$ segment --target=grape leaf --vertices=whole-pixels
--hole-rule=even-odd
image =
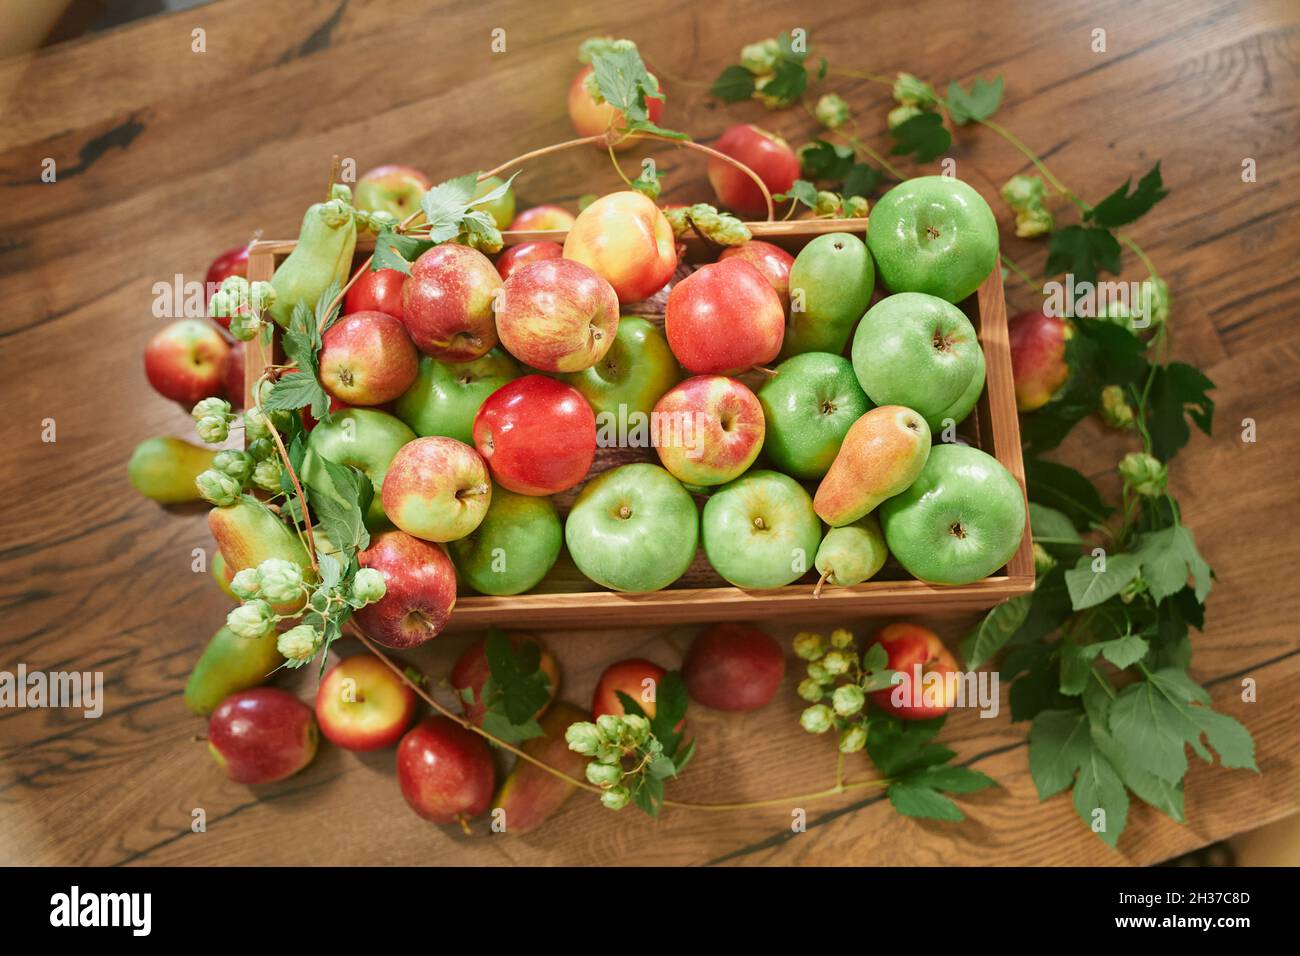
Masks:
[[[923,113],[907,120],[896,127],[890,132],[896,142],[890,151],[891,155],[901,155],[914,154],[917,162],[926,163],[943,154],[951,145],[951,136],[943,124],[941,117],[935,113]]]
[[[709,91],[710,95],[727,102],[740,102],[748,99],[753,95],[755,88],[755,76],[743,66],[736,64],[725,68],[714,81]]]
[[[946,104],[950,116],[955,124],[964,125],[973,120],[984,120],[995,113],[1000,104],[1003,93],[1003,79],[1000,74],[991,82],[987,82],[981,78],[975,78],[970,91],[966,91],[955,80],[950,82]]]
[[[1084,217],[1099,226],[1110,229],[1130,224],[1150,210],[1155,204],[1169,194],[1163,186],[1159,160],[1140,180],[1136,188],[1130,193],[1131,178],[1095,206]]]

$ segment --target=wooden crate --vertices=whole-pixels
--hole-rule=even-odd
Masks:
[[[522,595],[496,597],[461,591],[448,628],[471,629],[499,626],[541,629],[611,627],[630,622],[639,626],[796,616],[809,619],[872,615],[954,615],[980,611],[1033,590],[1034,574],[1029,522],[1016,555],[998,573],[969,585],[946,587],[930,585],[911,578],[891,560],[875,579],[850,588],[827,587],[814,599],[815,571],[788,587],[751,591],[730,586],[708,565],[701,547],[692,566],[676,583],[661,591],[639,594],[611,593],[583,577],[565,553],[539,587]],[[977,329],[986,360],[986,388],[973,413],[957,430],[966,441],[998,458],[1024,488],[1024,472],[1012,378],[1005,304],[1000,270],[996,268],[973,295],[959,305]],[[865,219],[748,223],[755,238],[773,242],[795,253],[814,237],[834,231],[865,235]],[[250,250],[249,281],[270,279],[276,266],[294,249],[294,241],[257,241]],[[600,449],[593,464],[592,475],[633,460],[658,461],[653,449]],[[246,380],[250,390],[273,357],[252,341],[247,345]],[[506,246],[542,239],[564,242],[564,231],[504,232]],[[687,241],[686,262],[709,262],[712,253],[699,240]],[[580,487],[553,497],[561,514],[566,514]],[[662,317],[634,308],[623,310],[661,321]],[[357,255],[362,259],[369,247],[361,245]]]

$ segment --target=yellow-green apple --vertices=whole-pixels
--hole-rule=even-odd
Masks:
[[[418,349],[432,357],[451,362],[467,362],[482,356],[498,343],[493,309],[502,281],[491,261],[479,251],[456,243],[446,243],[427,250],[415,262],[402,290],[403,323]]]
[[[373,655],[366,653],[344,659],[329,670],[321,680],[315,700],[315,714],[322,734],[334,745],[353,751],[371,751],[386,748],[397,743],[414,717],[417,699],[415,694],[388,666]]]
[[[1022,412],[1034,411],[1046,404],[1064,384],[1070,373],[1065,358],[1066,343],[1070,336],[1070,328],[1063,318],[1045,315],[1041,310],[1031,310],[1015,316],[1009,322],[1008,331],[1017,407]]]
[[[788,311],[790,304],[790,279],[791,269],[795,259],[789,252],[771,243],[758,240],[749,240],[738,246],[729,247],[722,252],[720,259],[739,258],[755,266],[777,293],[783,309]]]
[[[746,385],[733,378],[719,375],[702,375],[690,378],[671,389],[657,402],[652,415],[652,439],[661,462],[674,477],[686,484],[702,486],[720,485],[737,477],[753,463],[762,447],[765,429],[763,412],[758,400]]]
[[[825,583],[843,587],[856,585],[873,577],[883,566],[888,556],[885,540],[878,518],[873,514],[868,514],[851,524],[830,528],[822,539],[814,564],[821,578],[813,596],[819,596],[821,586]]]
[[[505,230],[515,217],[516,199],[512,188],[506,188],[498,198],[491,202],[475,207],[486,212],[493,220],[498,229]],[[479,182],[473,199],[482,197],[504,185],[505,181],[493,175]]]
[[[562,380],[576,388],[587,400],[596,415],[616,419],[621,415],[626,419],[637,414],[649,416],[659,398],[681,379],[681,372],[662,332],[654,325],[642,317],[622,316],[620,320],[613,345],[601,360],[583,371],[561,376]]]
[[[694,500],[676,479],[662,467],[638,461],[606,471],[584,486],[565,521],[565,540],[571,558],[584,575],[607,588],[627,592],[657,591],[679,578],[692,563],[697,549],[699,520]]]
[[[235,341],[222,362],[221,370],[222,386],[221,393],[231,404],[232,408],[243,408],[245,385],[244,341]]]
[[[853,368],[867,396],[878,405],[898,404],[913,409],[925,418],[932,431],[939,431],[945,416],[972,389],[974,380],[983,378],[984,362],[978,337],[969,319],[954,305],[936,296],[919,293],[899,293],[881,300],[863,316],[854,337],[852,352]]]
[[[146,347],[144,354],[145,371],[149,382],[159,394],[180,403],[188,409],[203,398],[220,394],[223,388],[222,366],[230,347],[217,329],[209,323],[195,319],[182,319],[170,324],[155,334]]]
[[[557,258],[531,262],[515,270],[504,284],[496,321],[497,333],[502,345],[523,363],[541,371],[569,373],[588,368],[600,360],[613,344],[619,320],[619,302],[609,282],[590,268],[572,259]]]
[[[790,323],[785,333],[781,354],[786,356],[815,351],[839,354],[843,352],[855,325],[868,309],[874,287],[874,269],[866,246],[859,237],[846,233],[833,233],[816,237],[803,248],[795,259],[789,275],[791,294]]]
[[[458,658],[449,675],[449,681],[461,704],[465,716],[476,725],[482,727],[488,704],[483,698],[484,686],[492,675],[487,650],[487,637],[475,642]],[[502,635],[518,653],[522,645],[531,644],[536,646],[538,658],[537,670],[546,675],[549,685],[549,699],[532,716],[537,719],[543,715],[558,692],[560,679],[556,660],[535,635],[519,632],[509,632]]]
[[[607,143],[598,144],[601,150],[612,144],[615,149],[620,150],[629,147],[634,141],[620,139],[626,132],[626,118],[615,106],[604,99],[597,85],[592,66],[588,65],[578,71],[570,85],[568,96],[568,113],[575,132],[581,137],[608,135]],[[647,115],[652,123],[657,123],[662,115],[665,100],[647,95],[645,102]],[[649,74],[656,90],[662,92],[660,84],[655,75]]]
[[[396,762],[399,785],[406,802],[421,817],[437,824],[464,823],[490,809],[495,783],[495,769],[491,753],[483,738],[454,720],[444,716],[433,716],[427,718],[408,731],[398,745]]]
[[[755,172],[771,194],[787,192],[800,174],[800,165],[796,154],[782,137],[751,124],[741,124],[729,128],[713,145],[714,149],[743,163]],[[708,163],[708,178],[721,204],[743,215],[764,215],[767,208],[760,189],[750,177],[734,166],[719,158],[711,157]]]
[[[312,761],[318,746],[318,731],[312,711],[308,706],[288,692],[275,688],[259,687],[231,694],[217,706],[209,721],[207,739],[209,752],[231,781],[249,785],[263,784],[282,780],[300,771]]]
[[[596,444],[595,418],[590,406],[578,391],[565,383],[540,375],[528,375],[508,383],[490,395],[483,403],[473,422],[474,447],[490,467],[494,479],[509,490],[526,495],[551,495],[570,488],[586,477],[594,457]]]
[[[850,427],[830,468],[816,490],[814,506],[819,517],[833,528],[851,524],[875,509],[883,501],[906,490],[919,476],[931,453],[931,432],[924,419],[913,410],[902,406],[890,405],[875,408],[864,414]]]
[[[517,494],[499,485],[494,486],[488,511],[482,522],[471,534],[449,544],[449,551],[463,580],[477,592],[492,595],[513,595],[529,590],[544,578],[558,558],[563,542],[562,524],[550,497]]]
[[[712,626],[694,639],[683,663],[682,677],[691,699],[715,710],[738,712],[757,710],[771,702],[780,688],[785,673],[785,656],[780,644],[762,630],[746,624],[725,623]]]
[[[672,229],[662,212],[651,199],[639,192],[628,190],[602,196],[583,209],[569,230],[564,243],[564,256],[587,266],[609,281],[620,302],[636,302],[651,296],[668,282],[677,266],[676,244]]]
[[[207,271],[205,280],[206,300],[210,300],[224,279],[233,276],[247,277],[247,272],[250,249],[249,244],[226,250],[213,260]],[[230,319],[228,315],[213,317],[213,319],[224,328],[229,329]]]
[[[780,351],[784,332],[785,316],[777,293],[756,267],[743,259],[733,258],[706,265],[674,285],[668,296],[665,318],[665,332],[672,351],[685,368],[697,374],[728,374],[770,362]]]
[[[374,536],[367,548],[358,555],[359,566],[379,570],[384,578],[386,590],[382,599],[353,612],[356,622],[372,639],[388,647],[405,648],[418,646],[438,635],[446,625],[455,604],[456,592],[456,571],[450,559],[441,547],[397,530],[390,530]]]
[[[625,694],[641,707],[647,716],[653,718],[656,712],[656,700],[658,688],[666,673],[665,669],[649,661],[637,657],[617,662],[608,666],[598,680],[593,696],[591,715],[592,719],[608,714],[623,715],[627,713],[618,693]]]
[[[347,315],[360,312],[375,311],[382,312],[400,320],[403,316],[402,303],[402,292],[407,276],[403,271],[393,269],[366,270],[349,288],[344,299],[342,314]]]
[[[571,228],[576,218],[574,214],[559,206],[547,204],[528,208],[518,213],[509,225],[509,231],[515,232],[524,231],[538,231],[567,230]]]
[[[195,445],[173,437],[158,437],[144,440],[136,448],[128,464],[128,475],[131,485],[141,494],[163,504],[182,503],[201,500],[195,482],[199,474],[211,468],[216,450]]]
[[[412,385],[394,403],[394,412],[420,436],[443,435],[472,445],[472,428],[475,415],[485,399],[503,385],[519,376],[520,371],[516,362],[500,348],[495,348],[482,357],[466,363],[448,363],[426,356],[421,358],[418,373]]]
[[[364,408],[348,408],[332,413],[329,421],[319,423],[311,430],[303,463],[303,478],[317,490],[332,488],[332,484],[321,459],[359,469],[369,479],[374,492],[365,518],[368,526],[376,528],[385,522],[382,491],[391,462],[401,448],[416,438],[414,432],[398,418],[379,410]]]
[[[808,493],[794,479],[778,472],[760,469],[752,471],[723,486],[708,499],[703,510],[703,546],[710,564],[724,578],[737,587],[755,589],[778,587],[794,582],[811,568],[821,537],[821,526]]]
[[[383,484],[383,507],[392,523],[409,534],[427,541],[444,542],[455,540],[472,532],[482,521],[490,502],[491,488],[487,466],[475,449],[461,442],[441,436],[430,436],[415,439],[402,447],[393,458]]]
[[[1000,245],[996,220],[989,206],[977,191],[963,181],[938,174],[906,180],[889,190],[872,208],[867,243],[883,283],[893,292],[927,293],[956,304],[973,293],[997,264]]]
[[[383,312],[369,311],[346,315],[338,319],[324,334],[319,355],[321,381],[328,392],[350,406],[375,406],[394,400],[409,388],[418,371],[419,357],[401,321]]]
[[[842,356],[823,352],[808,352],[790,358],[777,366],[775,375],[767,378],[757,392],[766,423],[764,452],[776,468],[799,479],[820,479],[828,471],[850,428],[871,406],[857,380],[850,362]]]
[[[1025,495],[1019,483],[996,459],[979,449],[956,444],[936,444],[918,478],[908,489],[881,504],[880,518],[890,552],[911,575],[929,583],[959,585],[981,580],[1003,566],[1018,549],[1026,522]]]
[[[423,197],[432,184],[423,173],[409,166],[390,164],[380,166],[367,171],[357,182],[354,193],[356,209],[368,212],[389,212],[400,221],[419,208]]]
[[[494,809],[500,809],[504,815],[504,832],[520,835],[532,832],[556,812],[577,789],[577,785],[520,758],[510,771],[493,801]],[[570,750],[564,734],[570,724],[586,721],[589,715],[574,705],[560,700],[540,720],[542,735],[522,742],[521,749],[536,760],[573,778],[582,779],[588,758]]]
[[[496,260],[496,267],[503,280],[508,280],[512,272],[526,264],[547,259],[557,259],[563,257],[563,247],[560,243],[546,240],[521,242],[504,250]]]
[[[881,645],[888,654],[887,668],[900,674],[893,687],[872,693],[873,700],[882,710],[908,720],[930,720],[941,716],[955,705],[956,680],[948,680],[948,675],[958,673],[960,668],[955,658],[933,631],[915,624],[900,622],[883,627],[875,636],[872,643]]]

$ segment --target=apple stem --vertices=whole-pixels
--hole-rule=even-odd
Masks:
[[[473,836],[473,832],[467,821],[465,816],[463,815],[458,815],[457,820],[466,836]]]
[[[751,367],[752,371],[758,372],[770,378],[777,377],[778,373],[776,370],[766,367],[757,365]]]
[[[813,590],[812,595],[815,599],[820,598],[823,587],[832,571],[829,570],[822,573]]]

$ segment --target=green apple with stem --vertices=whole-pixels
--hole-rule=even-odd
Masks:
[[[486,514],[476,529],[465,537],[449,543],[448,550],[463,580],[479,593],[498,596],[519,594],[535,586],[551,569],[560,553],[563,536],[560,518],[550,497],[518,494],[494,484]]]
[[[419,436],[445,436],[473,445],[472,428],[474,417],[485,399],[504,384],[520,376],[520,367],[503,349],[494,348],[480,358],[464,363],[444,362],[425,355],[421,360],[416,380],[394,403],[394,413]]]
[[[846,434],[855,421],[872,407],[858,382],[850,362],[842,356],[825,352],[806,352],[783,361],[756,393],[767,423],[763,451],[776,468],[798,479],[817,479],[825,475],[835,458]]]
[[[303,477],[306,483],[317,488],[331,488],[331,482],[320,459],[357,468],[370,480],[374,493],[365,517],[367,527],[375,528],[387,523],[381,499],[381,489],[390,463],[400,448],[417,437],[415,433],[401,420],[384,412],[362,408],[350,408],[332,413],[328,422],[320,422],[311,431],[303,464]]]
[[[635,413],[649,415],[658,399],[680,381],[682,373],[662,331],[643,317],[628,316],[620,319],[614,342],[604,357],[588,368],[576,373],[563,374],[558,377],[579,391],[591,406],[595,415],[630,416]]]
[[[721,487],[706,502],[703,512],[703,544],[708,561],[722,577],[737,587],[755,589],[779,587],[797,580],[811,567],[821,539],[821,525],[807,491],[791,477],[778,472],[760,469],[748,473]]]

